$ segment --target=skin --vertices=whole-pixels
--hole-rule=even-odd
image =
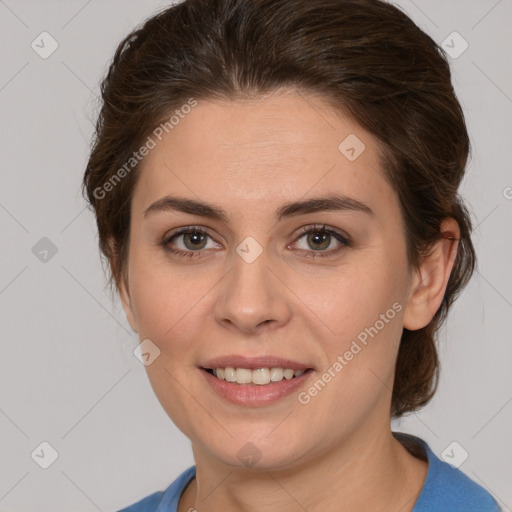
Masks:
[[[129,322],[142,340],[149,338],[160,350],[160,356],[146,369],[153,389],[167,414],[191,441],[198,474],[182,495],[178,511],[260,511],[331,510],[346,511],[411,511],[426,477],[427,463],[411,455],[390,433],[390,402],[396,356],[403,327],[413,330],[427,325],[440,306],[457,250],[457,240],[441,239],[419,269],[408,267],[402,217],[397,196],[384,178],[378,155],[378,141],[369,133],[313,95],[286,89],[254,100],[202,101],[145,157],[133,198],[126,282],[120,283],[120,294]],[[396,302],[403,308],[307,405],[299,403],[296,392],[270,405],[252,408],[229,403],[213,392],[198,368],[201,361],[224,354],[273,355],[305,362],[316,369],[305,388],[309,388],[350,346],[359,333],[376,322]],[[329,211],[309,213],[274,222],[274,211],[286,202],[322,196],[335,192],[355,198],[371,207],[373,216],[357,211]],[[175,210],[143,215],[149,206],[169,193],[221,206],[229,216],[228,224]],[[210,233],[193,259],[170,254],[160,243],[167,233],[186,226],[202,226]],[[349,235],[353,243],[326,257],[309,257],[320,244],[299,233],[300,228],[320,224]],[[349,161],[337,147],[350,134],[355,134],[367,147],[355,161]],[[235,250],[248,235],[254,238],[264,251],[249,264]],[[236,455],[250,441],[262,456],[254,467],[246,467]],[[180,250],[194,252],[191,239],[181,235],[170,244]],[[444,221],[441,230],[458,239],[458,225],[452,218]],[[342,246],[333,236],[322,248],[325,254]]]

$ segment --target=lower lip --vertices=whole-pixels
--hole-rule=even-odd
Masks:
[[[253,384],[247,385],[232,383],[220,379],[212,375],[204,369],[199,369],[208,383],[218,395],[235,404],[247,406],[261,406],[270,404],[279,400],[291,394],[304,384],[314,371],[308,369],[300,376],[288,380],[284,379],[278,382],[272,382],[267,385],[257,385]]]

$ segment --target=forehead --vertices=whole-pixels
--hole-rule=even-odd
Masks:
[[[141,172],[134,199],[134,206],[141,210],[166,193],[197,198],[208,198],[209,202],[247,208],[277,205],[288,199],[306,198],[336,191],[372,204],[392,199],[393,193],[383,175],[379,155],[379,144],[375,137],[349,118],[331,107],[319,97],[290,90],[248,100],[201,100],[158,140],[153,135],[156,145],[142,161]]]

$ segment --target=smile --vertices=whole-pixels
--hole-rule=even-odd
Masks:
[[[305,369],[296,370],[289,368],[274,367],[272,368],[259,368],[255,369],[226,367],[224,368],[204,369],[209,373],[219,379],[228,382],[243,385],[252,384],[261,386],[283,381],[284,379],[289,380],[299,377],[306,371]]]
[[[272,366],[268,367],[248,369],[250,368],[219,367],[212,369],[201,367],[200,371],[209,387],[220,398],[238,406],[253,407],[259,407],[269,405],[299,391],[315,372],[312,368],[304,369],[295,369]]]

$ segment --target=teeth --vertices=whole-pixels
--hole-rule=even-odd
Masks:
[[[226,367],[224,370],[224,379],[228,382],[236,382],[236,376],[235,369],[231,367]],[[215,371],[216,376],[220,379],[220,377]]]
[[[252,370],[248,369],[238,368],[237,367],[235,377],[236,375],[236,382],[239,384],[250,384],[252,380]]]
[[[214,375],[221,380],[225,380],[232,383],[245,384],[267,385],[271,382],[278,382],[284,379],[289,380],[295,377],[298,377],[304,374],[305,370],[298,370],[278,368],[264,368],[252,369],[227,367],[225,368],[218,368],[213,370]]]
[[[290,369],[285,369],[284,372],[284,377],[289,380],[290,379],[292,379],[294,375],[294,370]]]
[[[270,371],[270,380],[273,382],[277,382],[282,380],[284,375],[284,370],[281,368],[272,368]]]
[[[259,368],[261,369],[256,369],[252,370],[251,375],[251,382],[258,385],[265,385],[270,383],[271,378],[270,374],[270,370],[266,368]]]

